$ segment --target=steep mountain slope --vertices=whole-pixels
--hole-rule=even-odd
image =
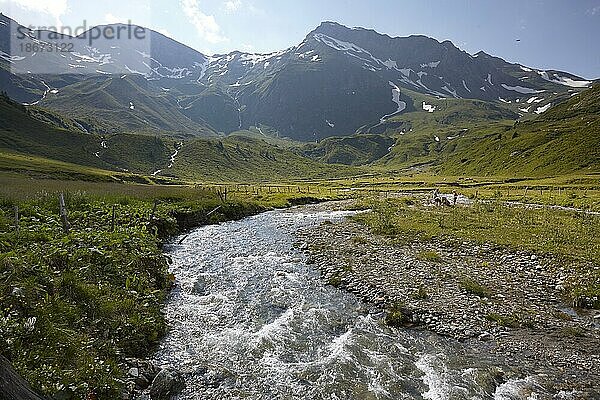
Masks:
[[[270,144],[260,139],[240,136],[233,136],[222,140],[191,138],[179,141],[169,137],[134,134],[96,135],[62,129],[47,123],[48,114],[39,109],[32,110],[11,100],[4,96],[0,96],[0,154],[27,155],[43,158],[59,169],[64,167],[65,171],[75,175],[74,165],[153,176],[155,180],[164,177],[210,180],[216,181],[223,180],[246,182],[265,180],[293,179],[340,176],[356,174],[359,170],[341,166],[326,165],[304,157],[286,148]],[[57,114],[49,114],[53,120],[59,119],[69,124],[69,118],[62,118]],[[52,160],[68,163],[62,166]]]
[[[139,74],[117,76],[113,75],[107,76],[91,77],[82,81],[51,92],[38,105],[58,111],[63,114],[103,128],[105,133],[131,132],[156,133],[165,132],[174,134],[193,135],[214,135],[215,133],[208,123],[199,118],[193,121],[183,114],[183,109],[169,93],[156,87],[153,81],[149,81]]]
[[[100,148],[100,138],[80,133],[75,133],[56,128],[34,118],[25,106],[15,103],[4,96],[0,96],[0,148],[6,150],[45,157],[67,162],[72,162],[100,168],[108,168],[107,164],[94,156],[94,149]]]
[[[26,31],[24,44],[69,44],[74,47],[70,53],[19,52],[14,43],[21,27],[5,16],[0,16],[0,88],[21,102],[43,104],[56,110],[69,113],[72,118],[86,120],[98,106],[100,121],[93,122],[110,131],[130,132],[159,131],[193,134],[215,131],[225,133],[257,126],[269,127],[284,136],[303,141],[313,141],[332,136],[352,135],[357,131],[378,133],[385,122],[398,115],[422,109],[413,93],[440,98],[461,98],[500,103],[523,115],[540,113],[591,84],[583,79],[564,72],[535,70],[518,64],[511,64],[482,52],[472,55],[458,49],[450,41],[440,42],[424,36],[392,37],[362,28],[348,28],[332,22],[322,23],[298,45],[272,54],[250,54],[237,52],[209,57],[150,30],[144,30],[144,39],[131,39],[130,32],[138,27],[114,25],[95,28],[75,38],[37,31]],[[91,39],[107,29],[113,32],[124,32],[119,39]],[[114,81],[126,74],[135,84],[105,84],[106,79]],[[146,85],[130,76],[134,74],[147,81]],[[132,102],[136,112],[128,111]],[[67,107],[78,102],[82,107]]]
[[[535,175],[547,175],[577,172],[600,172],[600,85],[596,84],[593,88],[576,95],[566,102],[550,109],[535,119],[516,123],[513,127],[497,128],[487,132],[474,132],[459,140],[454,148],[443,149],[443,156],[447,157],[440,170],[444,173],[457,174],[492,175],[496,174]]]

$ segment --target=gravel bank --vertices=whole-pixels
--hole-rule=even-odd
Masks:
[[[553,259],[523,252],[512,252],[493,245],[479,245],[466,242],[449,244],[439,241],[403,244],[369,233],[366,227],[349,219],[340,222],[325,224],[299,232],[299,245],[308,253],[310,262],[321,271],[324,280],[354,293],[365,301],[384,309],[400,303],[416,329],[424,329],[460,340],[497,354],[543,377],[558,391],[574,394],[574,398],[600,398],[600,312],[575,310],[564,302],[561,291],[566,275]],[[348,203],[335,203],[318,207],[344,207]]]

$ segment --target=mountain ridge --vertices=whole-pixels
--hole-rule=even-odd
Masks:
[[[100,113],[106,130],[113,132],[161,132],[172,135],[212,135],[265,126],[278,132],[279,136],[302,141],[318,141],[330,136],[347,136],[359,131],[380,130],[394,116],[420,109],[427,103],[413,96],[413,92],[427,96],[425,100],[440,98],[465,98],[499,103],[524,116],[566,99],[573,93],[588,86],[592,83],[567,72],[533,69],[482,53],[471,55],[447,40],[441,42],[424,35],[393,37],[367,28],[349,28],[333,21],[324,22],[307,34],[302,42],[287,49],[267,54],[253,54],[236,51],[221,55],[208,56],[150,29],[148,40],[139,42],[129,40],[114,42],[99,40],[92,46],[75,45],[77,51],[56,56],[33,55],[28,58],[12,54],[5,36],[14,32],[16,22],[0,26],[0,72],[0,88],[22,103],[35,104],[68,114],[73,118],[86,122],[98,107],[98,98],[77,89],[101,78],[113,79],[139,75],[149,83],[142,89],[123,90],[118,84],[108,87],[103,94],[107,110]],[[60,74],[12,74],[14,70],[26,70],[32,67],[52,65]],[[545,102],[536,107],[522,105],[541,92],[537,100]],[[143,107],[127,110],[141,98],[147,99]],[[166,110],[170,118],[157,117]]]

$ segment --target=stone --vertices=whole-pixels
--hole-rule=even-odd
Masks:
[[[128,372],[129,376],[136,378],[139,377],[139,369],[135,367],[131,368],[130,368]]]
[[[163,369],[155,377],[150,387],[150,396],[152,400],[169,400],[174,396],[180,393],[185,387],[185,382],[183,376],[177,371],[169,369]]]

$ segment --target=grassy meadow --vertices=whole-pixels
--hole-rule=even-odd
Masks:
[[[372,209],[358,218],[377,234],[387,235],[403,241],[441,239],[451,241],[489,242],[506,247],[556,255],[572,273],[567,295],[584,305],[598,307],[600,273],[589,266],[597,266],[600,258],[600,217],[592,212],[600,211],[600,183],[597,175],[586,175],[549,178],[465,178],[383,171],[335,179],[286,180],[258,182],[215,181],[193,182],[110,171],[3,152],[0,161],[0,346],[19,372],[41,392],[66,399],[85,398],[93,394],[99,399],[115,399],[121,389],[125,357],[147,356],[167,330],[160,307],[174,279],[168,272],[168,259],[163,255],[162,244],[172,236],[196,226],[240,218],[275,207],[283,207],[318,200],[355,198],[359,207]],[[436,189],[444,193],[457,192],[473,201],[471,206],[439,208],[425,207],[419,201]],[[64,193],[70,227],[69,234],[64,232],[59,210],[58,195]],[[574,207],[579,211],[556,209],[548,206]],[[513,202],[537,204],[536,208],[529,208]],[[18,207],[19,223],[15,224],[15,207]]]

